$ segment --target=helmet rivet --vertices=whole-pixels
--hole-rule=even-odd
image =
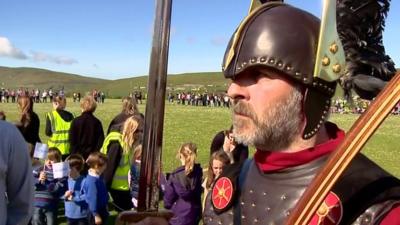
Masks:
[[[295,74],[296,76],[300,76],[302,74],[299,72],[295,72]]]
[[[283,65],[283,63],[282,62],[278,62],[277,66],[278,64],[278,67],[282,67]]]
[[[338,46],[335,42],[331,44],[329,48],[330,52],[334,54],[338,51]]]
[[[304,82],[307,82],[308,80],[305,76],[303,79]]]
[[[243,67],[247,65],[247,62],[243,62],[242,65]]]
[[[290,66],[286,66],[286,70],[289,71],[293,68]]]
[[[326,56],[324,56],[322,60],[322,65],[324,66],[328,66],[330,63],[330,59]]]
[[[237,69],[238,70],[242,69],[242,67],[240,66],[238,66]]]
[[[341,68],[340,64],[335,64],[332,68],[333,72],[335,73],[339,73],[341,70]]]
[[[274,59],[270,59],[268,62],[270,64],[272,64],[276,61]]]
[[[255,63],[256,62],[256,58],[251,58],[250,62],[251,60],[251,63]]]
[[[266,60],[266,58],[265,57],[261,57],[260,60],[260,62],[265,62]]]

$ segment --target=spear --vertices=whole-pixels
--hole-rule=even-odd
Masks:
[[[171,16],[172,0],[156,0],[156,7],[154,27],[152,47],[151,51],[148,84],[148,94],[145,113],[145,117],[144,134],[139,185],[138,212],[122,212],[118,217],[118,221],[131,222],[136,222],[148,217],[160,217],[169,218],[173,215],[168,211],[158,211],[159,191],[159,179],[161,168],[161,161],[163,129],[165,101],[165,93],[167,77],[168,57]]]

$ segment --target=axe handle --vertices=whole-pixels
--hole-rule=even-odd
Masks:
[[[358,118],[349,131],[343,141],[329,158],[325,165],[316,176],[306,190],[291,213],[287,221],[286,225],[307,225],[327,195],[348,165],[369,139],[384,120],[390,113],[400,99],[400,73],[398,72],[385,87],[362,115]]]

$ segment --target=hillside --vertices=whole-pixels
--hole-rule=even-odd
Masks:
[[[43,89],[47,89],[51,87],[56,90],[64,87],[67,94],[76,91],[85,92],[94,89],[103,90],[109,97],[118,97],[125,96],[130,92],[139,90],[144,91],[147,87],[147,82],[148,76],[137,77],[114,80],[98,79],[99,78],[86,77],[74,74],[58,72],[43,69],[31,68],[18,68],[0,67],[0,87],[15,89],[21,87],[31,89],[36,88]],[[221,73],[215,72],[209,72],[207,73],[192,73],[173,75],[169,75],[167,79],[167,86],[168,90],[177,91],[185,90],[218,91],[225,91],[227,82],[223,77]]]
[[[224,79],[222,73],[214,72],[205,72],[201,73],[194,73],[176,74],[172,74],[168,75],[167,80],[167,91],[206,91],[213,92],[215,91],[222,92],[226,90],[228,81]],[[114,95],[121,96],[126,95],[126,90],[131,90],[135,91],[140,90],[144,91],[147,87],[147,82],[148,76],[142,76],[140,77],[136,77],[124,79],[119,79],[108,83],[104,88]]]
[[[102,85],[108,81],[103,79],[91,78],[73,74],[58,72],[43,69],[31,68],[18,68],[0,67],[0,83],[1,87],[12,88],[17,88],[21,87],[30,89],[34,88],[47,89],[51,87],[54,89],[59,89],[64,85],[65,90],[69,90],[73,91],[78,90],[85,90],[93,88]]]

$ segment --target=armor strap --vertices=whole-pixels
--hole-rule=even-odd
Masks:
[[[238,200],[240,199],[240,195],[242,187],[246,179],[250,166],[253,161],[252,159],[246,159],[242,165],[242,166],[238,180]],[[241,209],[239,201],[238,202],[237,200],[235,205],[234,203],[233,212],[233,225],[241,225]]]

